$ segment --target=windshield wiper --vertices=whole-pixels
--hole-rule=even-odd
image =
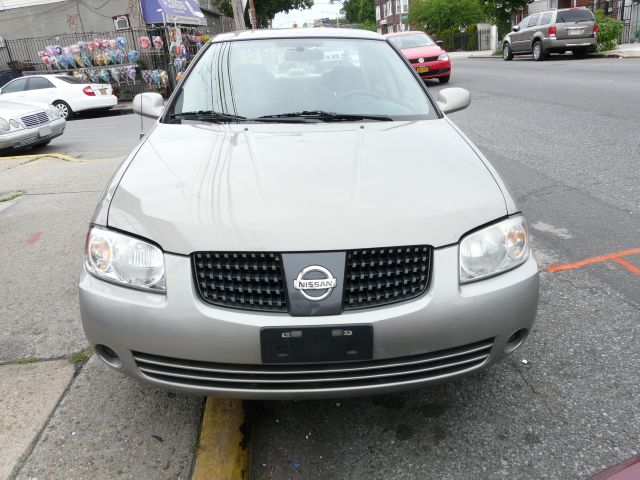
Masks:
[[[251,119],[255,121],[285,121],[289,119],[296,121],[314,120],[323,122],[358,121],[364,120],[383,121],[393,121],[392,117],[381,115],[357,114],[351,114],[332,112],[317,110],[311,111],[304,111],[267,115]]]
[[[174,113],[170,115],[170,119],[175,119],[194,120],[218,123],[236,121],[245,121],[248,119],[243,116],[218,112],[210,110],[202,110],[196,111]]]

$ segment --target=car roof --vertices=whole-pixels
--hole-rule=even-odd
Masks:
[[[389,33],[384,36],[386,37],[390,37],[407,35],[414,34],[420,34],[429,35],[425,33],[427,32],[419,31],[407,30],[409,31],[397,32]]]
[[[248,30],[225,33],[217,35],[211,40],[213,43],[227,41],[285,38],[346,38],[361,39],[384,40],[384,37],[378,33],[366,30],[343,28],[292,28],[288,29],[270,29]]]

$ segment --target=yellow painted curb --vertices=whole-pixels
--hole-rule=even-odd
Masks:
[[[54,153],[49,153],[45,154],[23,155],[4,157],[0,157],[0,160],[25,159],[31,159],[36,160],[42,158],[54,158],[70,162],[87,162],[87,160],[80,159],[62,154]]]
[[[245,412],[241,401],[237,400],[208,397],[205,406],[201,431],[196,454],[196,460],[192,480],[249,480],[251,473],[250,466],[251,448],[250,439],[245,418]]]

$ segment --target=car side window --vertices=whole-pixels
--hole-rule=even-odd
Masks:
[[[45,78],[41,77],[32,77],[28,79],[28,86],[27,90],[32,90],[49,88],[53,88],[54,86],[50,81]]]
[[[540,17],[540,15],[538,14],[532,16],[527,25],[527,28],[536,26]]]
[[[550,12],[546,12],[544,13],[543,13],[540,20],[539,25],[546,25],[551,23],[552,14],[554,13]]]
[[[525,17],[517,26],[521,29],[526,28],[527,24],[529,21],[531,17]]]
[[[24,79],[19,79],[12,82],[6,85],[2,88],[2,93],[11,93],[20,92],[24,90],[25,90],[27,82],[27,78],[22,78]]]

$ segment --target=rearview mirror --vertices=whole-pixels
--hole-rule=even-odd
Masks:
[[[514,32],[518,32],[520,29],[520,27],[516,25],[517,26],[512,27],[512,31]]]
[[[443,113],[448,114],[467,108],[470,104],[471,98],[469,91],[465,89],[455,87],[453,88],[447,88],[440,91],[436,102]]]
[[[443,40],[436,40],[436,44],[440,47],[442,47],[443,43]]]
[[[133,100],[133,110],[134,112],[143,116],[156,119],[163,113],[164,107],[164,102],[163,98],[159,93],[151,92],[146,92],[141,94],[136,95]]]

